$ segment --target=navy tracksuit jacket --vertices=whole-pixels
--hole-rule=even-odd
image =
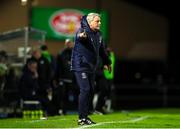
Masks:
[[[83,16],[81,22],[81,28],[77,31],[75,39],[75,44],[72,52],[71,65],[71,70],[74,71],[77,83],[80,89],[79,102],[79,108],[78,106],[79,112],[79,117],[80,119],[85,118],[87,118],[89,107],[89,103],[91,100],[92,95],[93,91],[94,83],[94,78],[95,72],[99,64],[99,59],[101,56],[104,65],[108,65],[112,63],[111,62],[109,59],[105,50],[104,44],[100,31],[95,31],[97,32],[92,31],[89,26],[86,19],[86,16]],[[81,38],[80,39],[79,34],[85,31],[87,35],[87,38]]]

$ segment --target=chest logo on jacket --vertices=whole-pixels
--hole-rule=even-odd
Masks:
[[[101,45],[102,41],[102,37],[99,37],[99,42]]]
[[[91,37],[91,42],[93,42],[93,39]]]
[[[84,73],[81,73],[82,79],[86,79],[87,77],[86,73],[82,72]]]

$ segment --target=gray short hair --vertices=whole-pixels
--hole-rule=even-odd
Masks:
[[[96,13],[89,13],[86,18],[86,19],[89,25],[93,20],[94,18],[95,17],[97,16],[100,17],[100,14]]]

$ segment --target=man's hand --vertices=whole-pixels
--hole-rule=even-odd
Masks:
[[[87,38],[87,35],[85,31],[81,32],[83,33],[79,33],[79,37],[82,38]]]
[[[108,70],[109,72],[110,74],[112,70],[112,69],[111,65],[104,65],[104,69]]]

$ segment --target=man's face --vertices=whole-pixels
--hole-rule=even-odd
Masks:
[[[90,28],[93,30],[100,30],[101,21],[100,17],[96,16],[95,16],[93,20],[90,24]]]
[[[34,73],[35,72],[37,71],[37,63],[35,62],[33,63],[28,65],[29,70]]]
[[[33,56],[37,59],[39,59],[41,56],[41,52],[38,50],[37,50],[33,52]]]
[[[74,44],[70,41],[68,42],[67,43],[66,41],[65,46],[70,49],[74,47]]]

